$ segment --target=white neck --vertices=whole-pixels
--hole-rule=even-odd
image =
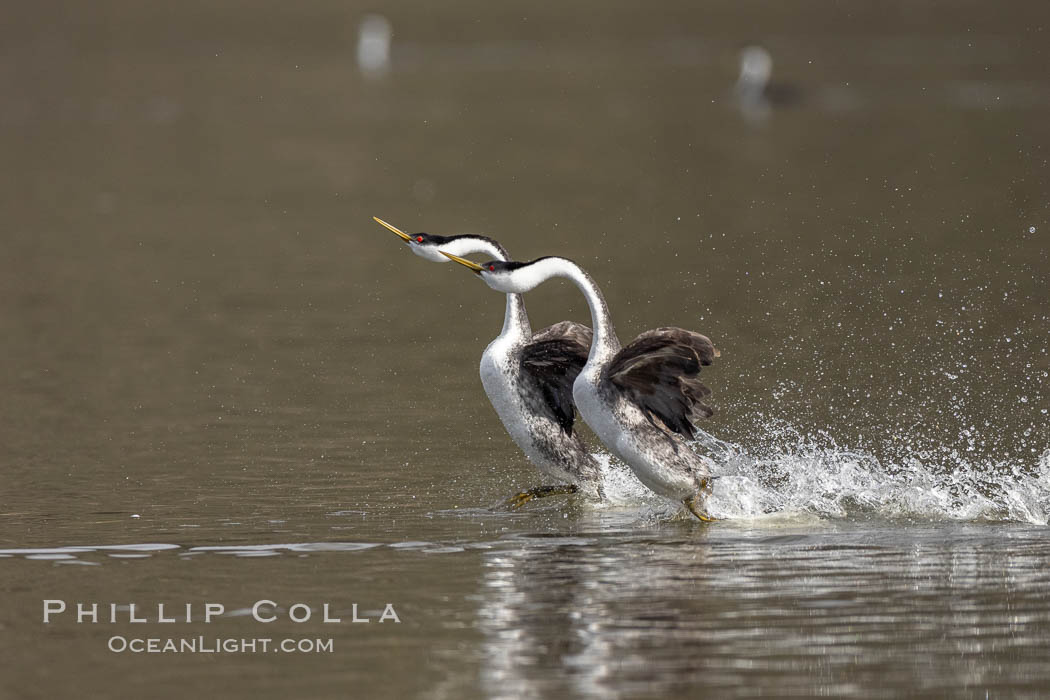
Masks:
[[[506,261],[509,257],[505,249],[496,241],[488,237],[471,235],[463,235],[454,237],[438,246],[440,251],[461,257],[473,254],[487,254],[492,259]]]
[[[483,236],[463,235],[454,238],[438,247],[441,251],[461,257],[473,254],[486,254],[492,259],[503,261],[509,260],[509,256],[505,249],[495,240]],[[519,336],[525,340],[531,339],[532,333],[530,323],[525,308],[523,299],[520,294],[506,294],[505,322],[498,338],[508,338],[514,336]]]
[[[521,277],[524,286],[531,288],[553,277],[562,277],[569,280],[578,287],[585,297],[591,314],[593,337],[588,359],[588,365],[608,362],[621,347],[611,320],[607,304],[602,293],[592,277],[571,260],[558,257],[543,258],[512,273]]]
[[[503,338],[513,336],[519,336],[525,340],[531,339],[532,333],[530,323],[526,311],[522,294],[506,294],[506,300],[504,324],[499,337]]]

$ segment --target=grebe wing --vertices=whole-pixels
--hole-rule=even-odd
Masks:
[[[703,401],[712,391],[698,380],[702,366],[710,365],[719,354],[707,336],[675,327],[665,327],[644,332],[616,354],[605,371],[604,377],[620,390],[639,407],[650,421],[657,418],[669,429],[689,439],[695,438],[693,422],[713,415],[714,409]]]
[[[532,343],[555,339],[566,340],[582,350],[585,363],[591,344],[593,335],[590,328],[582,324],[571,321],[562,321],[533,334]]]
[[[521,360],[522,370],[531,377],[539,387],[545,404],[564,431],[571,436],[575,415],[572,391],[573,383],[587,360],[592,334],[588,327],[569,321],[563,321],[538,332],[522,351]]]

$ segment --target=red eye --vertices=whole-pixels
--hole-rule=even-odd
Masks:
[[[423,241],[423,237],[421,236],[417,236],[417,242],[422,243]]]
[[[490,265],[489,268],[490,271],[494,271],[494,265]]]

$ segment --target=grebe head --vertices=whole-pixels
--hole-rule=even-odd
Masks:
[[[544,275],[536,264],[542,261],[552,259],[548,257],[528,262],[506,261],[493,260],[480,264],[443,252],[444,256],[470,269],[484,281],[490,288],[503,293],[524,293],[530,291],[547,279],[550,275]]]
[[[431,262],[447,263],[450,259],[443,253],[456,252],[461,254],[484,253],[491,255],[507,256],[506,252],[496,240],[485,236],[474,234],[464,234],[449,236],[437,235],[421,232],[409,234],[374,216],[373,219],[397,235],[413,253]]]
[[[382,220],[377,217],[373,217],[375,221],[394,233],[403,240],[406,246],[415,254],[427,260],[434,262],[445,263],[449,260],[441,254],[439,248],[449,241],[449,237],[430,234],[423,232],[409,234]]]

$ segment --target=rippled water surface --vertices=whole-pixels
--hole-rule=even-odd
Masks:
[[[1050,519],[1049,96],[1044,5],[904,3],[868,8],[672,3],[659,12],[619,3],[556,6],[220,2],[162,7],[116,2],[11,7],[0,30],[0,241],[0,695],[14,697],[662,697],[703,691],[712,696],[1041,697],[1050,685],[1046,525]],[[476,362],[502,323],[502,300],[464,272],[411,257],[372,215],[413,231],[490,233],[522,259],[557,253],[580,261],[603,287],[623,341],[652,326],[679,325],[709,334],[723,354],[706,375],[719,409],[698,447],[719,459],[709,510],[721,521],[704,527],[651,496],[592,440],[604,467],[611,502],[598,505],[557,497],[508,513],[498,503],[540,479],[505,435],[481,391]],[[332,640],[324,653],[140,653],[110,651],[111,638]],[[534,328],[588,314],[574,287],[552,282],[527,297]],[[735,87],[739,49],[763,44],[774,59],[773,84],[760,100]],[[99,623],[76,622],[76,603],[100,604]],[[261,623],[250,614],[256,601],[273,601],[276,621]],[[44,624],[44,600],[65,600],[68,610]],[[206,604],[222,604],[225,614],[205,623]],[[400,620],[378,622],[389,603]],[[159,622],[159,603],[179,621]]]

